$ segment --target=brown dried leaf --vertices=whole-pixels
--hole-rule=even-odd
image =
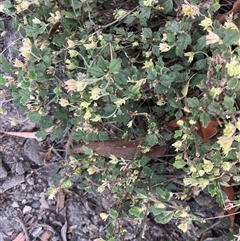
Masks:
[[[199,129],[197,132],[197,134],[201,136],[203,140],[204,143],[208,143],[209,142],[211,137],[213,137],[216,133],[217,135],[217,127],[219,124],[217,120],[213,119],[212,119],[206,128],[204,128],[201,121],[198,121],[198,125]],[[185,116],[184,116],[179,119],[176,119],[169,122],[168,125],[171,128],[175,129],[179,127],[177,123],[180,120],[185,121],[183,122],[187,121],[187,117]]]
[[[57,195],[56,193],[57,199],[56,212],[58,213],[64,208],[65,202],[65,195],[66,195],[63,189],[62,188],[58,188]]]
[[[19,233],[13,241],[25,241],[26,240],[25,235],[22,231],[21,233]]]
[[[46,161],[50,161],[53,157],[53,152],[52,154],[51,150],[50,150],[46,152],[39,152],[39,153]]]
[[[166,151],[168,147],[166,144],[166,146],[162,146],[156,145],[152,147],[150,151],[144,154],[140,151],[139,151],[141,147],[141,141],[137,140],[133,141],[129,141],[120,140],[116,141],[104,141],[96,142],[82,143],[77,145],[72,149],[72,153],[84,153],[83,148],[81,147],[85,146],[91,149],[99,155],[105,157],[109,158],[112,155],[116,156],[117,158],[121,158],[130,160],[134,158],[137,152],[140,152],[140,155],[144,155],[152,159],[157,158],[163,155]]]
[[[220,14],[217,16],[217,20],[222,24],[226,22],[228,16],[232,15],[230,14],[234,15],[240,11],[240,0],[237,0],[234,4],[232,10],[224,14]]]
[[[230,186],[221,186],[221,190],[226,193],[227,197],[228,197],[229,201],[233,202],[235,198],[234,195],[234,191],[232,186],[231,186],[231,182],[228,183]],[[234,208],[228,209],[225,211],[228,213],[230,221],[230,229],[232,229],[234,225],[235,217],[235,213],[236,211],[235,206]],[[226,207],[228,204],[227,200],[225,203]]]
[[[40,240],[43,241],[49,241],[51,239],[52,235],[53,235],[51,231],[48,230],[46,231],[41,235]]]
[[[0,130],[0,132],[4,133],[5,134],[14,136],[26,138],[31,139],[36,139],[36,132],[9,132]]]

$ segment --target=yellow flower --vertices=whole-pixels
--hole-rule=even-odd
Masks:
[[[206,37],[206,43],[207,45],[212,44],[219,42],[220,44],[221,41],[218,35],[211,31],[209,31],[209,33]]]
[[[202,23],[200,25],[204,27],[204,31],[205,30],[209,31],[211,29],[212,25],[212,20],[209,18],[204,17],[206,18],[200,22]]]
[[[225,137],[229,137],[233,136],[234,132],[235,134],[236,128],[232,123],[227,123],[229,124],[226,124],[224,129],[223,132],[223,133]]]
[[[166,43],[160,43],[159,48],[161,52],[167,52],[172,48]]]
[[[217,142],[220,146],[222,149],[224,154],[226,155],[228,154],[231,149],[232,151],[231,145],[232,147],[232,142],[234,141],[234,137],[230,137],[220,136],[222,137],[218,137],[218,141]]]
[[[24,1],[20,3],[21,4],[16,5],[16,9],[17,13],[20,13],[28,9],[31,3],[27,1]]]
[[[182,12],[184,16],[191,17],[193,19],[200,14],[199,9],[200,8],[196,5],[191,4],[185,0],[184,3],[186,4],[182,4]]]
[[[226,64],[226,66],[228,74],[230,77],[235,76],[239,76],[240,74],[240,65],[239,61],[233,60],[231,62]]]
[[[188,57],[188,62],[191,63],[193,61],[194,57],[194,52],[188,52],[183,55],[187,57]]]
[[[25,67],[24,64],[20,61],[21,60],[15,59],[14,63],[14,67],[20,68],[24,68]]]
[[[64,88],[66,88],[68,92],[73,91],[77,90],[76,89],[76,81],[74,79],[70,79],[65,82],[66,87]]]
[[[23,43],[22,47],[19,48],[21,49],[19,49],[22,56],[28,59],[30,57],[32,45],[30,40],[29,38],[25,38],[23,39]]]
[[[73,41],[69,39],[67,40],[68,48],[74,48],[75,46],[75,45],[74,41]]]
[[[144,68],[149,69],[154,68],[154,64],[151,58],[149,61],[145,61],[143,69]]]
[[[152,5],[152,0],[146,0],[143,2],[144,6],[149,7],[153,6]]]
[[[63,107],[66,107],[68,104],[69,106],[69,104],[68,100],[60,98],[62,99],[59,100],[59,104]]]

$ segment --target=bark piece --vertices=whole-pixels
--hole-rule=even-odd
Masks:
[[[91,149],[99,155],[105,157],[109,158],[112,155],[116,156],[117,158],[121,158],[130,160],[134,158],[136,154],[138,156],[142,156],[144,155],[152,159],[157,158],[161,156],[165,153],[168,148],[168,146],[167,145],[163,146],[156,145],[152,147],[150,151],[144,154],[141,150],[141,141],[137,140],[133,141],[129,141],[120,140],[116,141],[102,141],[96,142],[82,143],[77,145],[72,149],[72,153],[84,153],[83,146],[85,146]]]

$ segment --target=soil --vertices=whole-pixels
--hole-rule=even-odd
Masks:
[[[108,234],[109,220],[103,221],[100,216],[100,212],[106,212],[114,205],[114,201],[113,197],[100,194],[90,194],[77,188],[81,180],[76,176],[72,177],[73,185],[71,189],[67,190],[58,189],[55,196],[51,201],[48,194],[48,187],[59,184],[55,176],[57,173],[63,175],[66,171],[64,167],[64,162],[60,155],[56,153],[48,160],[44,160],[44,155],[40,154],[46,152],[49,143],[43,142],[39,142],[33,139],[23,138],[0,133],[0,241],[18,241],[22,240],[31,241],[39,240],[44,241],[95,241],[100,240],[100,237]],[[216,218],[210,219],[212,217],[222,216],[224,214],[217,204],[208,194],[201,192],[200,194],[187,201],[190,208],[191,213],[207,220],[204,224],[197,221],[189,225],[189,230],[185,234],[176,227],[180,223],[174,220],[164,226],[155,222],[152,214],[146,219],[143,226],[133,222],[133,220],[124,219],[122,225],[127,231],[127,236],[122,240],[133,240],[138,241],[143,240],[158,241],[177,240],[175,241],[198,240],[206,241],[215,240],[224,241],[229,239],[232,235],[228,228],[229,222],[227,218],[221,219]],[[0,128],[1,131],[26,131],[35,129],[34,124],[30,122],[22,112],[20,108],[14,105],[8,92],[6,89],[0,89]],[[13,60],[15,54],[9,46],[20,37],[11,28],[1,41],[0,50],[9,60]],[[9,24],[9,18],[6,16],[2,16],[2,20]],[[121,240],[120,236],[116,235],[116,240]]]

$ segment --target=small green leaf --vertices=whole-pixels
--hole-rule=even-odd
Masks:
[[[29,112],[27,116],[28,116],[29,120],[34,123],[38,123],[41,119],[42,118],[38,111],[32,111],[34,112]]]
[[[36,137],[42,140],[45,140],[47,136],[47,134],[45,130],[40,130],[42,131],[38,131],[36,134]]]
[[[155,220],[157,223],[166,224],[173,218],[174,214],[174,212],[172,211],[167,211],[165,210],[155,218]]]
[[[176,161],[175,161],[173,165],[175,168],[180,169],[187,165],[188,163],[186,161],[182,160],[178,160]]]
[[[201,70],[206,69],[207,65],[207,60],[206,59],[203,59],[199,60],[195,63],[193,68],[197,70]]]
[[[224,97],[224,107],[227,109],[231,109],[234,105],[234,101],[233,97],[225,96]]]
[[[163,6],[164,9],[163,12],[165,14],[172,12],[173,8],[173,1],[171,0],[160,0],[158,1],[161,6]]]
[[[68,180],[61,183],[61,188],[66,189],[70,189],[72,187],[72,183],[71,180]]]
[[[159,199],[165,201],[169,201],[171,198],[171,191],[170,193],[167,189],[163,189],[159,187],[156,188],[156,192],[157,194]]]
[[[134,216],[139,217],[141,213],[141,210],[139,208],[135,207],[134,207],[130,209],[129,212],[130,214]]]
[[[191,44],[192,40],[191,41],[191,37],[190,35],[186,33],[182,33],[179,37],[177,41],[177,45],[182,49],[184,50],[188,47],[187,46]]]
[[[187,102],[189,107],[191,108],[195,108],[199,106],[199,100],[195,97],[191,97],[193,98],[187,98]]]
[[[85,156],[86,155],[92,156],[93,154],[93,150],[89,148],[88,147],[83,145],[82,148],[84,152]]]
[[[234,90],[237,86],[239,82],[239,80],[234,78],[231,78],[227,83],[227,89],[230,90]]]
[[[148,145],[152,146],[158,143],[158,138],[156,134],[151,134],[146,137],[146,141]]]
[[[190,81],[190,79],[184,86],[182,89],[181,93],[183,94],[183,97],[187,97],[185,96],[187,95]]]
[[[202,123],[204,128],[206,128],[211,120],[210,115],[205,112],[204,111],[201,115],[200,113],[200,120]]]
[[[5,79],[1,73],[0,75],[0,85],[5,85],[6,82]]]
[[[121,61],[122,63],[121,59],[113,59],[110,63],[109,69],[110,73],[118,73],[121,67]]]
[[[116,219],[118,216],[118,212],[116,210],[112,209],[110,209],[109,213],[110,217],[113,217],[111,218]]]
[[[152,32],[151,28],[143,28],[142,31],[142,35],[146,38],[152,38]]]
[[[92,76],[96,77],[100,77],[104,76],[105,73],[104,72],[101,68],[97,66],[94,66],[89,68],[89,72]]]

